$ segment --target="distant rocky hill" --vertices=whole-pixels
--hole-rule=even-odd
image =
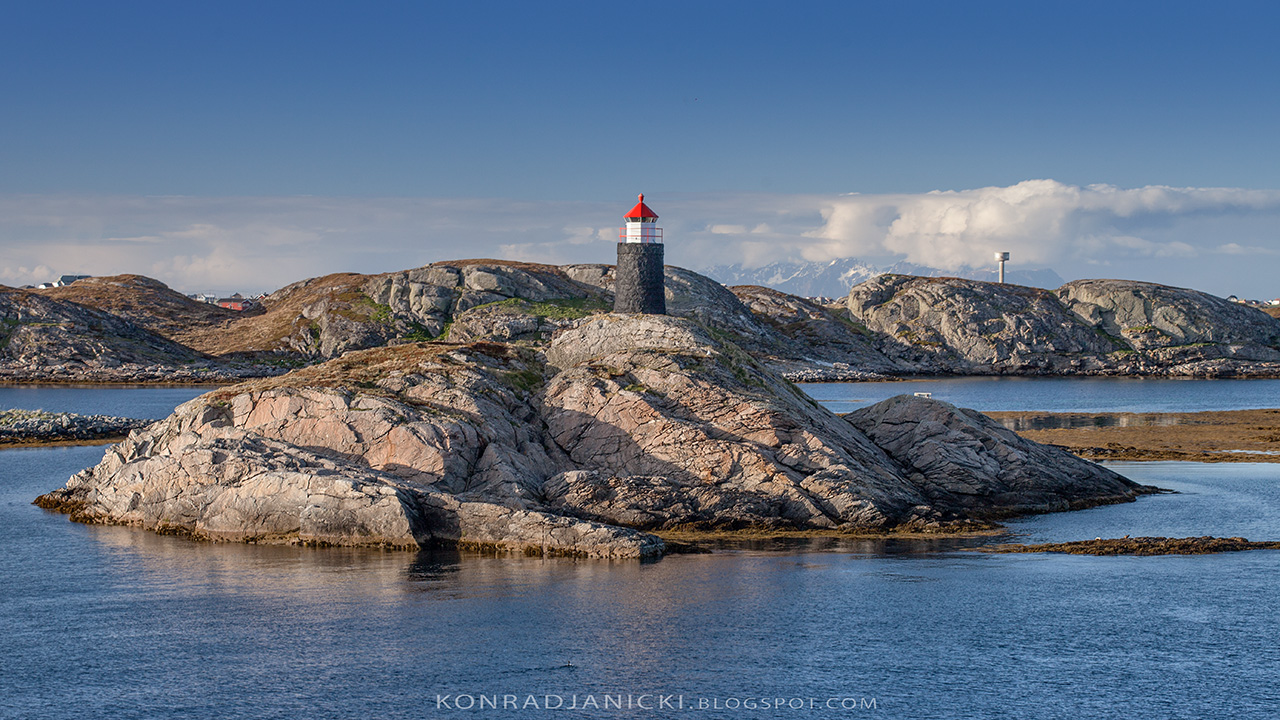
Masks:
[[[0,287],[0,358],[10,363],[25,364],[47,368],[73,366],[106,368],[128,363],[145,364],[156,363],[181,364],[193,362],[201,357],[199,353],[149,331],[119,316],[71,302],[57,300],[32,291]]]
[[[897,362],[904,372],[974,374],[1115,374],[1216,376],[1280,374],[1280,321],[1261,312],[1201,292],[1141,282],[1116,280],[1085,280],[1068,283],[1056,291],[959,279],[884,275],[853,288],[847,300],[850,314],[875,334],[877,348]]]
[[[265,354],[285,354],[308,358],[331,358],[349,350],[381,346],[389,342],[424,340],[443,337],[450,328],[461,321],[460,336],[472,331],[468,324],[476,319],[467,312],[473,308],[523,300],[532,303],[570,303],[560,314],[580,316],[607,307],[596,288],[573,281],[556,266],[481,260],[466,260],[377,275],[341,273],[295,282],[263,299],[264,312],[237,320],[228,331],[209,331],[194,340],[193,345],[215,355],[258,356]],[[537,309],[525,308],[524,317],[535,314]],[[489,308],[488,313],[501,312],[501,308]]]
[[[711,328],[693,320],[672,317],[601,314],[555,335],[541,350],[518,342],[414,343],[359,351],[282,376],[219,389],[181,406],[170,416],[109,450],[103,461],[37,501],[85,522],[124,524],[212,540],[416,547],[443,544],[528,553],[632,558],[661,554],[664,542],[647,531],[765,529],[940,532],[968,528],[1013,514],[1061,510],[1129,500],[1149,490],[1059,449],[1032,443],[975,412],[927,399],[900,396],[842,419],[830,413]]]
[[[204,334],[206,330],[220,328],[241,317],[240,313],[211,304],[197,301],[172,290],[160,281],[140,275],[125,275],[83,278],[69,285],[32,291],[48,297],[69,301],[108,312],[126,319],[139,326],[178,342],[202,351],[193,340]]]
[[[726,287],[703,275],[669,265],[665,270],[669,314],[692,320],[791,380],[855,380],[907,374],[1097,374],[1251,376],[1280,374],[1277,320],[1257,310],[1190,290],[1119,280],[1076,281],[1053,290],[956,278],[881,275],[855,286],[841,301],[822,304],[759,285]],[[81,281],[56,291],[58,296],[77,297],[102,309],[54,299],[54,292],[7,291],[29,309],[9,311],[27,328],[15,335],[12,319],[3,361],[13,377],[37,378],[51,365],[90,373],[81,379],[129,381],[163,377],[179,364],[228,376],[266,375],[362,349],[427,340],[512,342],[543,351],[554,336],[612,308],[612,265],[544,265],[493,260],[461,260],[379,275],[341,273],[296,282],[266,297],[262,311],[235,313],[193,302],[150,279],[132,275]],[[116,366],[129,366],[112,379]]]
[[[279,371],[273,368],[236,365],[213,359],[196,350],[147,329],[119,315],[32,291],[0,286],[0,381],[107,382],[226,382],[249,376],[259,376]]]
[[[767,287],[801,297],[844,297],[853,286],[883,274],[898,274],[931,277],[949,276],[994,282],[999,279],[996,267],[968,268],[945,270],[900,261],[887,267],[878,267],[854,258],[842,258],[826,262],[779,262],[756,268],[747,268],[740,264],[714,266],[702,270],[705,274],[727,285],[754,285]],[[1025,269],[1013,267],[1007,269],[1006,282],[1044,288],[1055,288],[1063,283],[1062,278],[1051,269]]]
[[[735,286],[729,289],[751,312],[784,338],[768,360],[774,368],[795,379],[853,380],[872,375],[891,376],[902,372],[902,366],[887,356],[878,348],[875,336],[866,326],[852,319],[846,308],[821,306],[802,298],[759,286]]]

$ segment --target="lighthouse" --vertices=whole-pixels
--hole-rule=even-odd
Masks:
[[[624,217],[625,227],[620,230],[617,248],[614,313],[666,314],[664,278],[664,250],[662,229],[656,226],[658,216],[644,203],[644,195],[640,193],[638,202]]]

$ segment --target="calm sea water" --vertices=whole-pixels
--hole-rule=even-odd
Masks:
[[[472,555],[203,544],[124,528],[83,526],[31,506],[30,500],[102,457],[100,446],[0,451],[0,708],[0,718],[340,718],[531,717],[1272,718],[1280,704],[1280,636],[1273,615],[1280,598],[1280,553],[1263,551],[1196,557],[1126,558],[982,554],[954,544],[819,542],[671,557],[652,563],[497,558]],[[1229,535],[1280,540],[1280,464],[1133,463],[1114,466],[1135,480],[1179,490],[1133,503],[1009,523],[1018,541],[1064,540],[1128,534]],[[539,704],[604,703],[632,694],[632,709],[457,709],[469,699],[533,696]],[[633,705],[664,695],[684,709],[644,710]],[[761,698],[805,706],[798,709],[743,709]]]
[[[160,419],[169,415],[176,406],[213,389],[213,387],[183,386],[168,387],[138,386],[47,385],[0,385],[0,409],[46,410],[52,412],[68,412],[82,414],[100,414],[147,419]]]
[[[930,391],[934,398],[983,412],[1036,410],[1054,412],[1191,412],[1217,410],[1280,408],[1280,379],[1230,380],[1092,378],[959,377],[918,379],[899,382],[853,383],[812,383],[799,386],[833,412],[849,412],[899,394]]]

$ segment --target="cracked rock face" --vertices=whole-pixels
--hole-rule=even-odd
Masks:
[[[439,336],[450,322],[458,324],[459,340],[490,339],[502,341],[548,339],[554,323],[549,327],[540,326],[536,316],[506,308],[506,312],[493,312],[471,316],[461,323],[469,310],[516,298],[533,303],[556,300],[602,298],[600,292],[590,285],[579,282],[555,266],[479,260],[440,263],[405,271],[370,277],[363,286],[363,292],[376,303],[387,305],[391,318],[407,324],[417,323],[430,336]]]
[[[1055,448],[1028,441],[978,412],[931,399],[898,396],[849,414],[846,419],[886,451],[905,471],[911,482],[929,498],[929,504],[976,510],[991,508],[1012,513],[1070,509],[1073,505],[1129,500],[1134,486],[1114,472]]]
[[[771,364],[791,377],[797,373],[825,372],[826,376],[816,375],[811,379],[851,380],[872,379],[900,372],[901,368],[877,349],[873,332],[848,316],[848,308],[830,309],[804,299],[768,288],[756,286],[736,286],[730,289],[742,303],[787,339],[773,353],[778,359]]]
[[[1122,337],[1136,350],[1148,351],[1172,360],[1179,349],[1189,356],[1228,357],[1267,361],[1280,361],[1280,321],[1254,309],[1197,291],[1135,281],[1111,280],[1080,280],[1063,285],[1057,292],[1063,303],[1084,322],[1114,337]]]
[[[102,462],[39,501],[85,521],[121,523],[214,539],[408,547],[444,542],[522,552],[637,558],[662,552],[663,542],[644,530],[764,527],[871,529],[936,527],[999,515],[1134,497],[1139,487],[1063,452],[1024,441],[975,413],[928,400],[904,397],[879,415],[863,411],[850,422],[827,411],[744,352],[690,320],[661,316],[594,315],[557,334],[547,351],[503,343],[419,343],[360,351],[282,376],[220,389],[180,406],[173,415],[112,448]]]
[[[651,527],[733,528],[751,526],[826,528],[851,525],[870,528],[893,526],[921,499],[884,454],[857,431],[763,368],[737,347],[714,342],[697,324],[672,318],[604,316],[559,336],[548,353],[548,363],[564,368],[551,379],[544,393],[544,415],[550,437],[580,471],[556,478],[546,493],[553,507],[602,520]]]
[[[950,278],[926,278],[898,275],[883,275],[853,288],[847,301],[851,316],[881,336],[881,350],[923,372],[1025,371],[1039,369],[1050,372],[1103,364],[1106,355],[1118,347],[1064,307],[1053,293],[1042,289]]]
[[[926,278],[885,274],[854,287],[847,300],[849,312],[876,335],[877,348],[911,372],[973,374],[1115,374],[1193,376],[1274,375],[1280,372],[1280,321],[1256,310],[1195,291],[1140,282],[1115,280],[1083,280],[1066,284],[1057,291],[952,278]]]

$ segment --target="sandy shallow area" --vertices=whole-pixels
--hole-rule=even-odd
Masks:
[[[1081,457],[1096,460],[1173,460],[1207,462],[1280,462],[1280,409],[1186,413],[1100,413],[992,412],[988,415],[1027,438],[1037,442],[1061,446]]]

